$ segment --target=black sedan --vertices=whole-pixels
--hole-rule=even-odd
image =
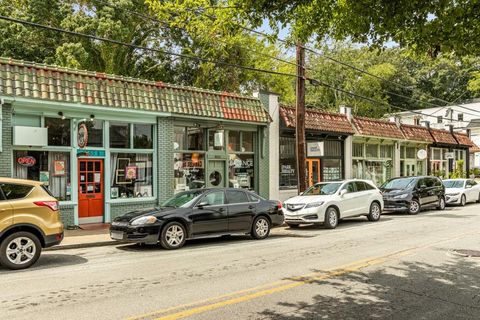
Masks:
[[[198,189],[181,192],[164,202],[161,207],[130,212],[115,218],[110,227],[111,238],[115,240],[149,244],[155,244],[159,242],[166,249],[177,249],[183,246],[187,239],[237,234],[249,234],[256,239],[263,239],[268,237],[271,227],[282,225],[284,221],[284,217],[281,207],[281,202],[266,200],[254,193],[241,189],[227,188],[225,189]]]

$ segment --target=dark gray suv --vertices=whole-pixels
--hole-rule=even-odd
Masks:
[[[422,208],[429,206],[433,206],[440,210],[444,210],[446,205],[445,198],[445,188],[438,177],[426,176],[419,176],[415,177],[408,177],[394,178],[384,183],[380,188],[384,198],[385,211],[404,211],[414,215],[419,213]]]

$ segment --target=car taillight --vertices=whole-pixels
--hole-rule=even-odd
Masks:
[[[277,208],[280,209],[282,208],[282,202],[281,201],[277,201]]]
[[[38,206],[44,206],[49,208],[53,211],[58,211],[58,201],[37,201],[33,203]]]

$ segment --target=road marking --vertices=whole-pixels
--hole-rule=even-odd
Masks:
[[[357,271],[368,267],[382,264],[388,261],[412,254],[418,250],[425,249],[443,243],[459,239],[474,234],[480,234],[478,231],[474,231],[460,234],[456,236],[422,245],[409,248],[379,257],[359,260],[346,265],[322,272],[317,272],[270,283],[255,287],[230,293],[204,300],[159,310],[146,314],[129,318],[129,320],[149,319],[154,318],[158,320],[173,320],[180,319],[218,309],[224,307],[248,301],[281,292],[312,283],[313,281],[323,280]],[[188,309],[165,315],[169,312],[186,308]],[[217,301],[228,297],[233,297],[222,301]],[[233,296],[240,295],[238,298]]]

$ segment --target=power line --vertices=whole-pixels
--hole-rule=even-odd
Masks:
[[[125,46],[136,49],[141,50],[151,51],[164,54],[198,61],[211,63],[217,65],[236,68],[251,71],[293,77],[297,77],[296,75],[288,73],[256,68],[235,64],[220,60],[213,60],[191,55],[184,54],[137,45],[116,40],[68,30],[19,19],[0,15],[0,19],[20,24],[43,29],[72,35],[87,38],[94,40]]]

